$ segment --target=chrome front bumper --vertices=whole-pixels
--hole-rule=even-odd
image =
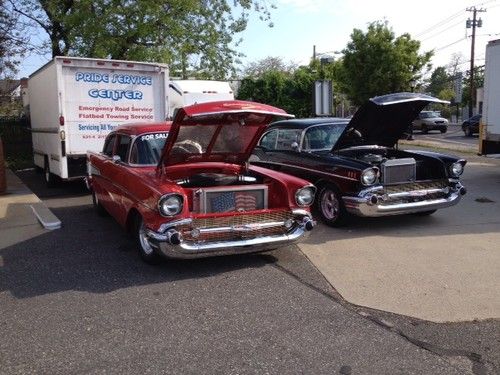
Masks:
[[[435,189],[419,190],[388,194],[382,194],[378,189],[369,189],[362,191],[357,197],[349,196],[342,197],[346,210],[353,215],[365,217],[373,217],[408,214],[435,210],[452,206],[458,203],[463,195],[466,194],[466,190],[459,181],[450,186],[440,189]]]
[[[256,224],[245,226],[232,227],[228,226],[223,227],[197,228],[201,233],[232,233],[245,232],[247,235],[245,239],[222,241],[188,241],[184,239],[178,228],[190,224],[191,219],[186,219],[173,222],[162,225],[159,231],[147,230],[147,234],[150,244],[160,253],[169,258],[181,258],[185,259],[198,258],[213,256],[248,253],[259,252],[270,250],[295,243],[301,239],[307,237],[315,225],[310,213],[304,210],[293,210],[294,222],[292,227],[284,234],[255,237],[251,237],[251,231],[266,228],[273,226],[284,226],[284,222]]]

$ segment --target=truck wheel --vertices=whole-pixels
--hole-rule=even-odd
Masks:
[[[136,215],[134,230],[134,235],[141,259],[146,263],[153,265],[157,265],[163,260],[161,256],[156,252],[155,248],[152,247],[146,234],[146,230],[143,219],[140,215]]]
[[[44,163],[44,179],[46,183],[46,186],[50,188],[50,187],[54,187],[56,184],[56,176],[50,172],[49,161],[48,163],[48,159],[46,156]]]
[[[333,185],[326,185],[319,189],[319,193],[316,198],[316,207],[320,215],[321,220],[326,224],[333,227],[341,226],[347,223],[348,216],[338,191]]]
[[[92,190],[92,197],[93,205],[94,209],[98,215],[104,217],[104,216],[108,216],[108,214],[107,212],[98,199],[98,198],[94,190]]]

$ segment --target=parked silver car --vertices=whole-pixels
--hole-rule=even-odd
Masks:
[[[421,111],[416,119],[412,123],[413,130],[419,130],[423,133],[427,133],[432,130],[438,130],[442,133],[446,133],[448,125],[448,120],[442,117],[440,113],[436,111]]]

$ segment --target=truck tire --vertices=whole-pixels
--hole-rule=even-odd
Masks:
[[[46,183],[46,186],[50,188],[55,186],[56,184],[56,176],[50,172],[50,168],[49,164],[48,157],[45,157],[44,164],[44,179]]]

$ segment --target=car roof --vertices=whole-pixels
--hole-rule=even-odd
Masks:
[[[334,123],[345,124],[351,120],[347,118],[327,117],[319,117],[317,118],[293,119],[287,120],[283,120],[272,123],[269,128],[303,129],[313,125]]]
[[[134,136],[145,133],[164,131],[169,131],[172,123],[171,121],[163,121],[165,122],[143,123],[136,123],[124,124],[117,127],[112,131],[116,132],[120,132],[118,133]]]

